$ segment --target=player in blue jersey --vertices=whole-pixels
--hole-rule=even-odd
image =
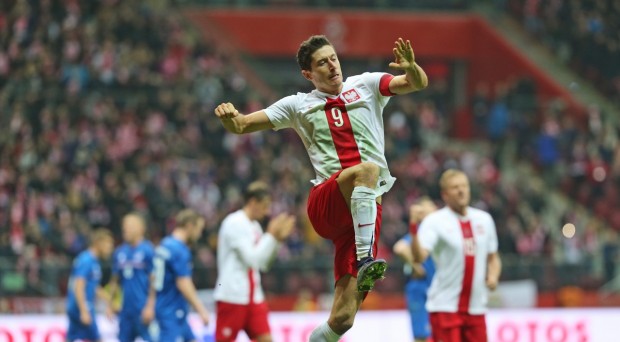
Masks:
[[[411,320],[413,334],[415,342],[425,342],[431,335],[429,315],[425,307],[427,295],[427,291],[431,283],[435,270],[435,265],[431,258],[427,258],[422,264],[414,262],[411,247],[411,235],[407,234],[394,245],[393,249],[394,253],[402,258],[405,262],[405,273],[409,278],[405,286],[405,294],[407,305]],[[409,228],[415,230],[424,217],[437,209],[430,199],[424,197],[410,207]]]
[[[100,341],[100,336],[95,318],[95,302],[97,297],[107,301],[108,298],[100,286],[100,282],[102,273],[99,260],[110,258],[114,247],[114,241],[110,231],[103,229],[98,229],[91,234],[90,239],[91,243],[88,249],[82,252],[75,258],[69,281],[67,303],[67,313],[69,320],[69,324],[66,337],[67,341]]]
[[[175,227],[172,233],[161,241],[160,245],[156,248],[154,260],[154,273],[153,287],[157,292],[155,310],[159,331],[156,341],[164,342],[197,341],[186,320],[190,305],[195,309],[205,325],[209,323],[209,313],[197,296],[196,290],[192,280],[192,255],[188,246],[197,241],[201,236],[205,223],[204,218],[191,209],[184,209],[175,216]]]
[[[139,337],[145,341],[151,341],[148,330],[148,325],[154,317],[155,293],[150,291],[150,279],[152,270],[154,250],[153,245],[145,239],[146,223],[144,218],[138,213],[131,213],[124,216],[122,222],[122,231],[124,243],[116,249],[113,256],[112,275],[109,286],[110,295],[113,299],[120,285],[122,289],[122,304],[119,316],[119,342],[126,342],[133,341]]]

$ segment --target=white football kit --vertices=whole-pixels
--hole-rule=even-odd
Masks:
[[[218,275],[214,293],[215,300],[228,303],[246,305],[251,302],[257,304],[264,301],[264,297],[259,270],[266,271],[274,256],[278,245],[277,239],[268,233],[263,233],[260,224],[256,221],[251,221],[242,209],[228,215],[222,223],[218,237],[217,263],[218,269]]]
[[[363,73],[365,74],[349,77],[343,83],[342,92],[337,96],[325,93],[315,89],[309,93],[299,93],[283,98],[264,110],[276,130],[289,127],[295,129],[304,144],[316,174],[316,179],[312,181],[315,185],[322,183],[339,170],[367,161],[377,164],[381,170],[377,186],[377,196],[387,192],[392,186],[395,180],[390,174],[384,152],[384,137],[383,110],[392,94],[389,90],[389,84],[393,76],[385,73]]]
[[[486,286],[487,256],[498,251],[498,244],[495,224],[490,214],[476,208],[468,207],[466,216],[462,217],[449,208],[445,207],[428,215],[422,222],[418,231],[418,238],[421,247],[429,252],[436,264],[436,272],[429,289],[426,307],[429,312],[442,312],[478,314],[486,313],[487,307],[488,291]]]

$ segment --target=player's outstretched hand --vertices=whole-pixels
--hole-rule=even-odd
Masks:
[[[409,69],[414,67],[415,63],[415,56],[411,44],[409,40],[405,41],[401,38],[395,41],[395,47],[393,48],[393,52],[395,60],[389,64],[389,67],[401,70]]]
[[[294,226],[295,220],[294,216],[285,213],[281,213],[270,221],[267,228],[267,232],[275,237],[277,241],[282,241],[288,237],[292,232]]]
[[[238,116],[239,112],[235,109],[234,105],[230,103],[223,103],[216,107],[215,112],[216,116],[221,119],[233,119],[233,118]]]

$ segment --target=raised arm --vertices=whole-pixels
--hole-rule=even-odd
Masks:
[[[256,245],[252,240],[252,235],[240,236],[235,236],[235,242],[233,245],[237,254],[239,255],[244,264],[252,268],[257,268],[266,271],[269,267],[279,242],[283,241],[291,234],[295,221],[293,216],[283,213],[277,216],[269,222],[266,233],[261,238]]]
[[[221,103],[215,110],[215,114],[221,121],[223,125],[229,132],[237,134],[242,134],[275,128],[264,111],[259,111],[244,115],[235,109],[234,105],[230,103]]]
[[[428,84],[428,79],[426,74],[422,68],[415,62],[415,56],[409,39],[405,42],[401,37],[395,42],[395,46],[393,49],[395,60],[389,64],[389,66],[396,69],[405,71],[405,74],[393,77],[389,85],[390,91],[395,94],[404,94],[420,90],[426,88]]]

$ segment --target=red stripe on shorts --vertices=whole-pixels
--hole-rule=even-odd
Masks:
[[[463,236],[464,264],[464,272],[461,292],[459,297],[458,310],[459,313],[468,313],[473,282],[475,259],[475,242],[474,240],[470,221],[460,221],[460,224]]]
[[[342,168],[344,169],[361,163],[361,156],[356,142],[354,136],[350,120],[343,100],[339,97],[335,99],[328,99],[324,109],[332,137]]]

